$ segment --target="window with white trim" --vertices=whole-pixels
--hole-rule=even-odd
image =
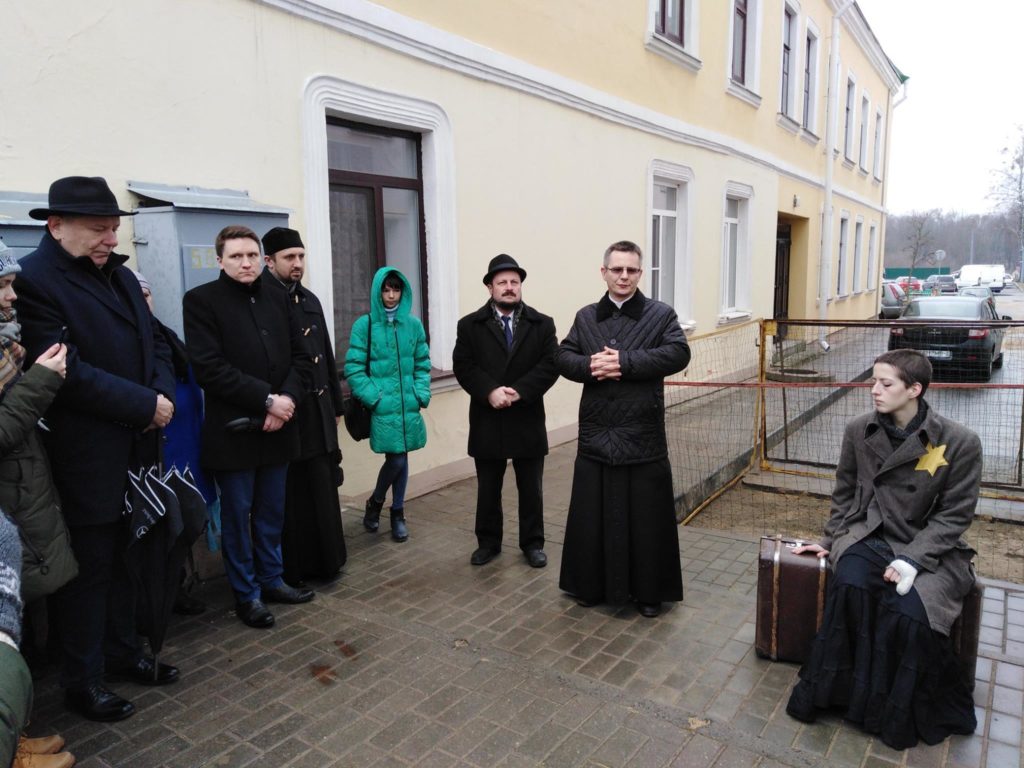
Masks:
[[[730,16],[728,63],[728,92],[745,100],[757,107],[760,103],[759,89],[760,15],[760,5],[763,0],[732,0],[732,9]]]
[[[861,106],[860,129],[859,162],[859,166],[863,171],[867,172],[867,150],[868,130],[870,103],[868,96],[862,96]]]
[[[646,273],[650,281],[648,289],[651,297],[672,305],[683,325],[693,327],[690,293],[691,279],[691,267],[688,241],[689,221],[689,189],[694,175],[691,168],[655,159],[651,167],[651,181],[650,216],[651,226]]]
[[[750,265],[749,242],[750,200],[752,196],[752,188],[734,183],[729,183],[725,200],[723,223],[722,274],[721,309],[720,320],[727,320],[749,314],[749,277]]]
[[[808,26],[805,39],[804,62],[802,126],[805,130],[813,133],[816,129],[816,106],[818,75],[818,63],[819,39],[808,19]]]
[[[877,111],[875,118],[873,158],[873,176],[877,179],[881,179],[881,163],[883,147],[883,119],[881,111]]]
[[[876,224],[872,223],[869,229],[868,256],[866,280],[865,283],[866,288],[871,289],[875,287],[874,282],[876,277],[877,259],[877,228]]]
[[[854,78],[850,77],[847,82],[845,109],[844,150],[844,157],[848,160],[852,161],[854,127],[855,113],[855,100],[856,86]]]
[[[648,28],[646,38],[646,48],[695,72],[701,68],[698,49],[698,22],[699,0],[648,0]]]
[[[853,265],[852,286],[854,292],[858,292],[862,290],[863,286],[861,279],[862,259],[862,240],[863,222],[858,218],[855,224]]]
[[[844,214],[840,220],[836,292],[837,298],[848,295],[847,270],[848,238],[849,218],[848,214]]]
[[[798,25],[796,12],[790,5],[786,4],[784,10],[782,38],[780,112],[791,118],[795,116],[795,93],[797,53],[796,42],[796,37]]]

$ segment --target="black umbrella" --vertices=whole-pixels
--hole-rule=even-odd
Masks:
[[[151,467],[136,474],[129,471],[129,485],[125,500],[125,514],[128,520],[130,537],[125,556],[127,568],[136,588],[137,620],[139,631],[148,638],[154,657],[154,675],[158,674],[158,656],[161,651],[178,586],[179,573],[185,559],[190,542],[186,544],[185,529],[180,504],[172,487],[162,481],[158,467]]]

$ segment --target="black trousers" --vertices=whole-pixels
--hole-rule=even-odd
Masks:
[[[128,536],[125,522],[119,521],[102,525],[69,527],[72,549],[79,566],[79,575],[51,596],[50,605],[58,631],[62,650],[60,684],[63,688],[76,689],[102,682],[106,660],[123,663],[131,662],[141,654],[141,647],[135,628],[135,593],[124,559]]]
[[[521,550],[542,549],[544,545],[543,514],[543,495],[542,488],[544,457],[512,458],[518,494],[519,534],[519,546]],[[475,530],[479,547],[500,550],[503,536],[502,487],[508,459],[485,459],[475,458],[478,486]]]

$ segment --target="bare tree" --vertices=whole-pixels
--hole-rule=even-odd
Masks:
[[[1002,149],[1003,165],[995,171],[996,180],[990,196],[994,201],[998,210],[1005,216],[1007,227],[1015,237],[1017,249],[1016,259],[1017,265],[1021,270],[1021,276],[1024,277],[1024,129],[1017,127],[1018,135],[1012,144]]]
[[[918,262],[924,262],[932,256],[933,252],[932,246],[933,242],[931,227],[934,220],[940,215],[940,211],[935,209],[926,211],[914,211],[906,217],[908,226],[906,250],[910,252],[910,267],[909,274],[913,275],[913,271]]]

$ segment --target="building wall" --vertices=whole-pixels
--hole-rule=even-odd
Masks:
[[[817,316],[824,158],[824,109],[830,5],[826,0],[806,0],[800,7],[798,40],[809,17],[821,32],[816,107],[821,134],[816,142],[779,124],[777,92],[782,3],[761,3],[760,107],[726,93],[729,3],[699,2],[700,70],[695,73],[645,47],[653,7],[647,0],[551,3],[537,0],[482,4],[465,0],[293,3],[288,0],[141,0],[136,3],[39,1],[5,7],[7,41],[0,51],[0,100],[7,116],[2,152],[5,188],[40,193],[59,175],[104,175],[125,207],[138,203],[126,190],[128,180],[247,190],[255,200],[292,209],[291,225],[303,231],[310,252],[307,283],[331,307],[330,233],[322,200],[327,171],[317,164],[325,113],[344,114],[362,97],[375,122],[402,125],[404,118],[382,116],[391,100],[422,104],[438,127],[422,130],[436,138],[438,184],[427,193],[432,352],[436,367],[449,368],[455,318],[480,306],[488,296],[480,282],[488,260],[500,251],[513,254],[528,271],[525,300],[553,317],[562,337],[578,308],[601,297],[600,258],[612,240],[634,239],[650,254],[651,180],[667,166],[686,175],[685,270],[676,282],[676,304],[695,335],[772,313],[776,226],[781,215],[795,218],[789,316]],[[466,473],[466,397],[449,379],[439,379],[428,415],[428,446],[412,459],[414,490]],[[746,197],[744,282],[748,298],[737,317],[722,317],[723,223],[727,195],[738,190]],[[841,157],[835,164],[836,208],[878,223],[880,266],[884,183],[843,166]],[[560,380],[549,396],[549,425],[555,440],[572,438],[580,387]],[[345,438],[346,493],[359,495],[372,485],[378,458]],[[879,100],[889,88],[844,29],[842,81],[848,65]],[[872,317],[876,294],[868,290],[827,304],[831,317]],[[356,94],[340,108],[318,98],[321,89]],[[131,253],[131,222],[125,221],[122,246]],[[826,257],[836,259],[838,222]]]

